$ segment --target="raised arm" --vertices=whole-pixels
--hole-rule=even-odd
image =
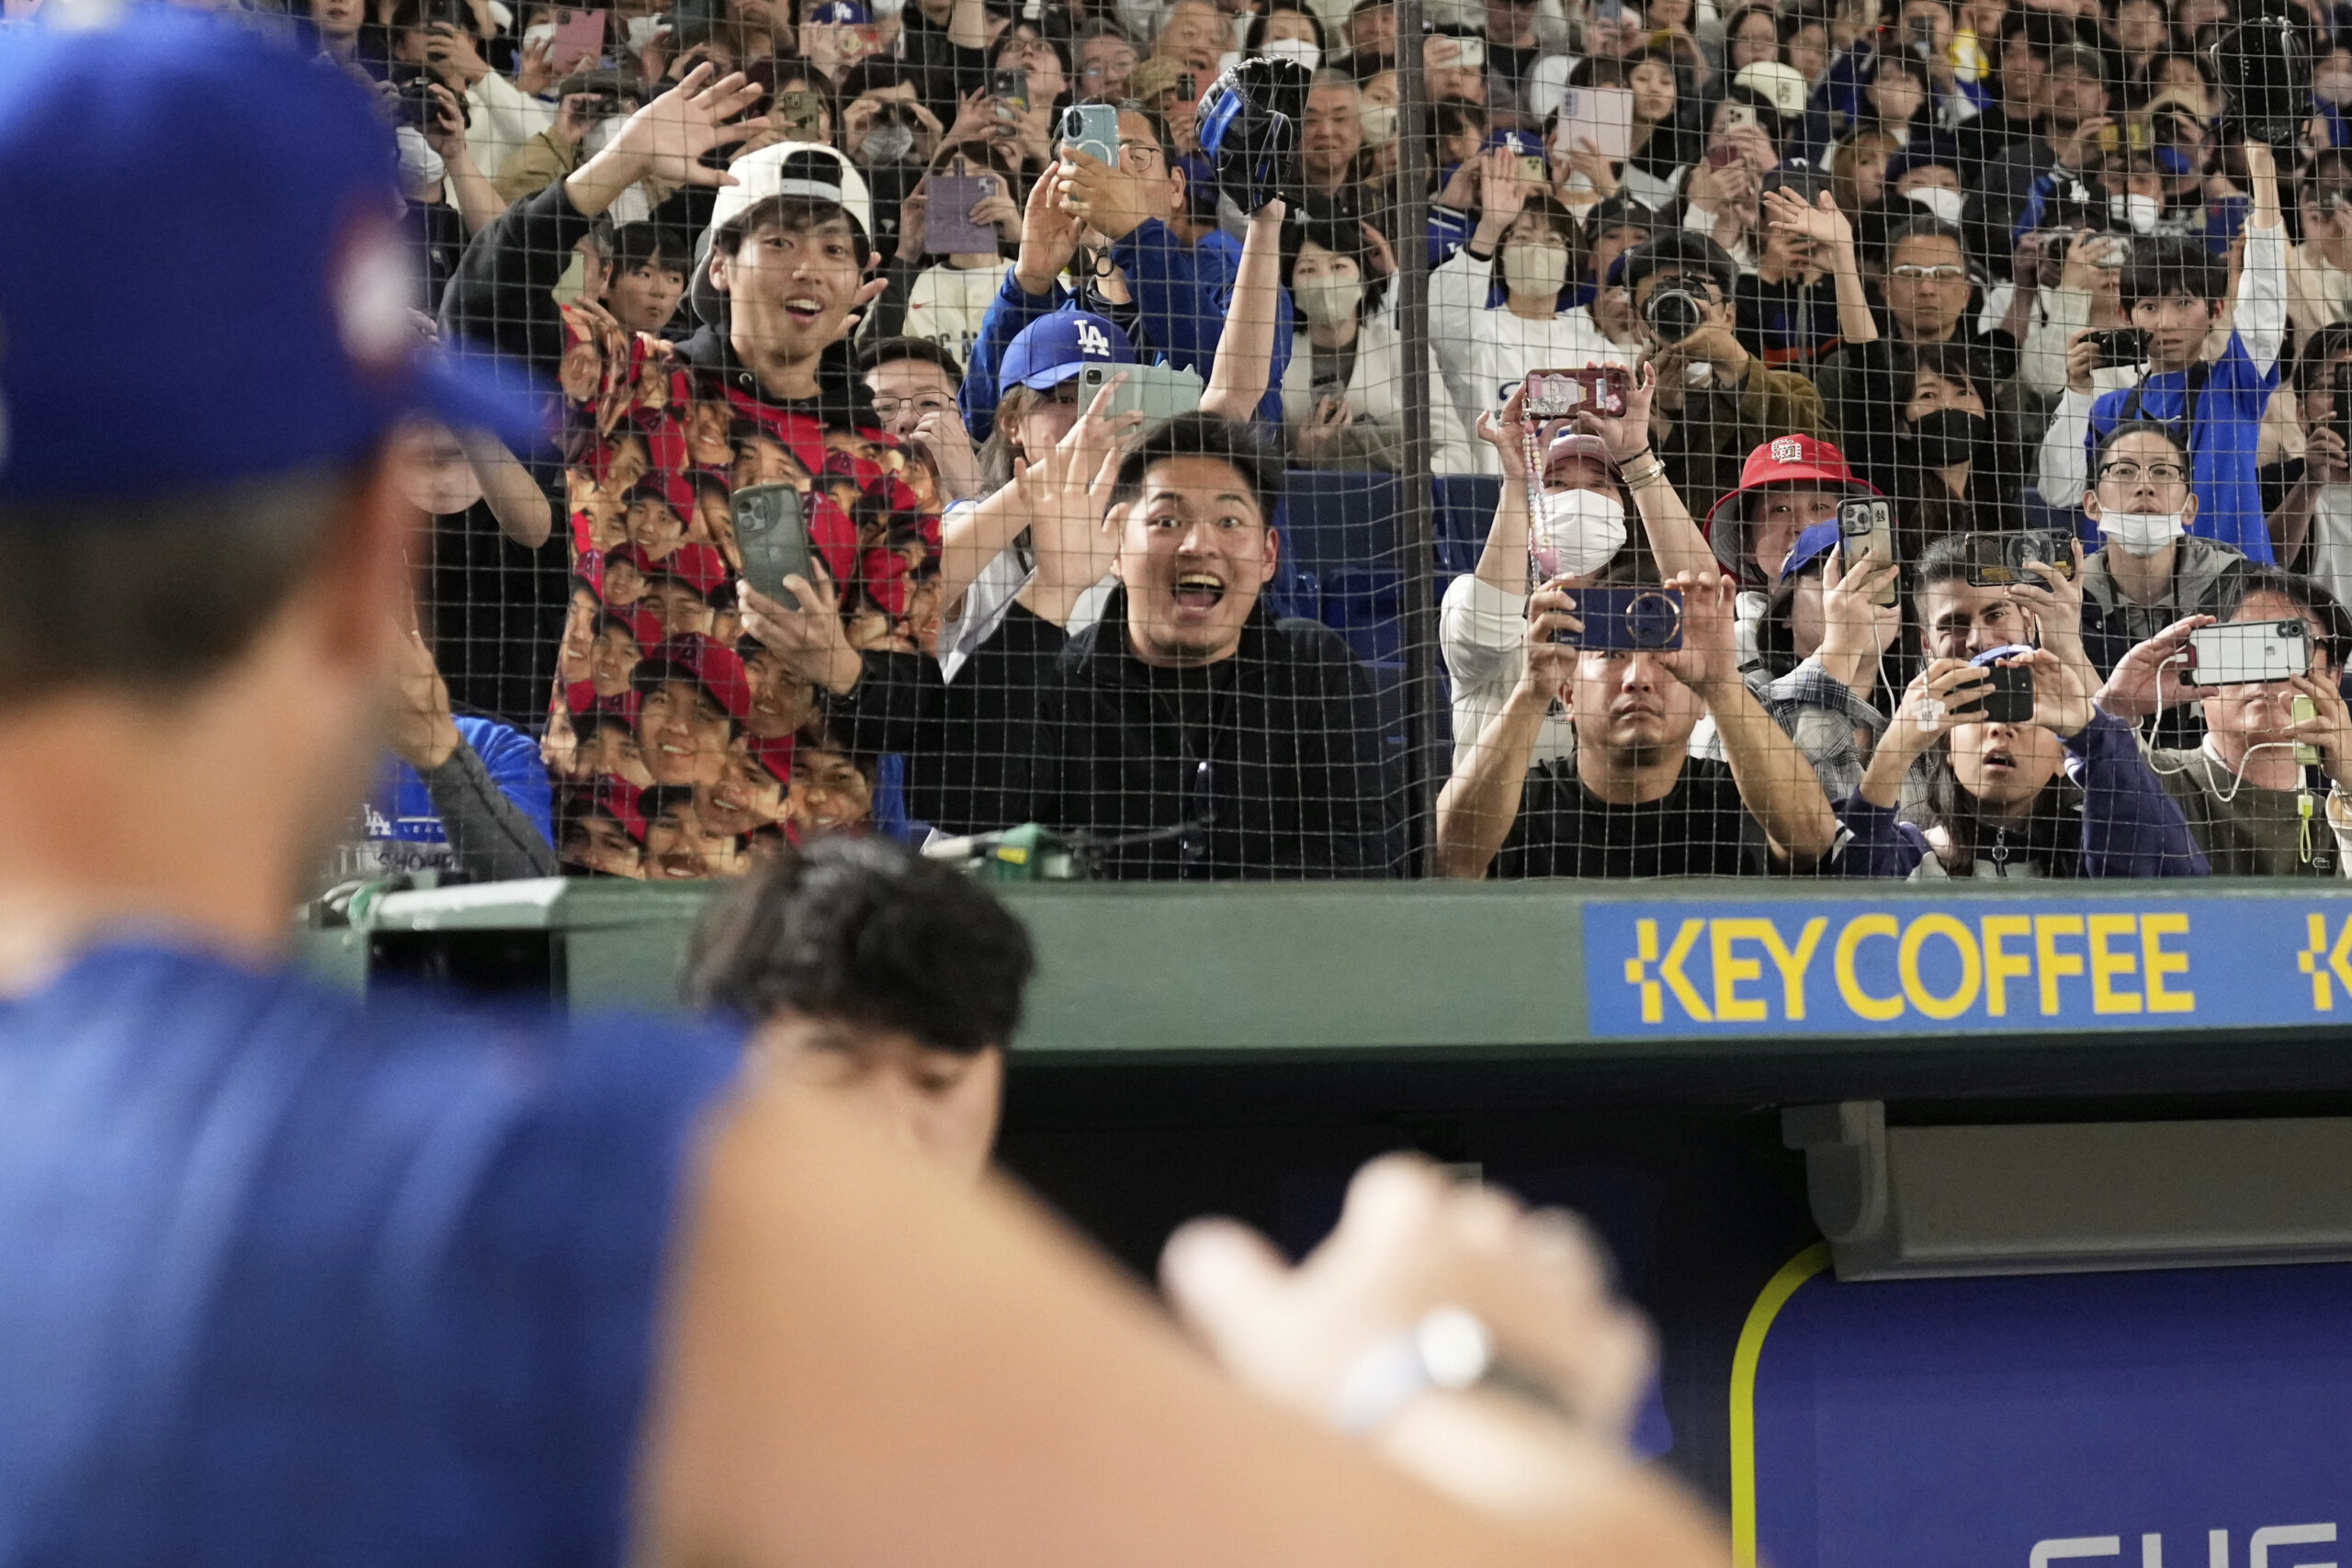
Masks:
[[[1732,579],[1712,572],[1679,576],[1671,583],[1684,594],[1684,648],[1665,659],[1668,669],[1700,695],[1714,718],[1741,800],[1777,850],[1808,868],[1826,858],[1838,840],[1838,823],[1809,760],[1759,704],[1740,675],[1733,627],[1733,601],[1737,588]]]
[[[1668,577],[1715,571],[1719,564],[1651,446],[1651,409],[1657,388],[1656,367],[1645,363],[1636,373],[1623,416],[1611,420],[1587,411],[1577,415],[1578,430],[1600,436],[1617,464],[1625,488],[1632,493],[1660,570]]]
[[[1281,228],[1287,206],[1276,198],[1250,218],[1232,292],[1231,307],[1219,336],[1201,408],[1239,423],[1254,420],[1272,378],[1281,288]]]
[[[1851,224],[1826,192],[1821,193],[1810,208],[1797,195],[1784,188],[1767,192],[1763,197],[1769,224],[1774,231],[1809,237],[1828,251],[1838,302],[1840,337],[1849,344],[1873,342],[1879,335],[1860,270]]]
[[[2288,261],[2274,152],[2267,145],[2251,141],[2243,149],[2253,191],[2233,319],[2236,335],[2258,373],[2268,374],[2278,361],[2287,325]]]
[[[459,430],[453,433],[482,488],[484,498],[502,532],[513,542],[528,549],[545,545],[552,530],[552,508],[547,495],[528,471],[500,442],[484,432]]]

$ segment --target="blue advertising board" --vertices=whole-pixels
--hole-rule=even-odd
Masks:
[[[2151,893],[2143,887],[2128,896],[2018,898],[1792,898],[1744,901],[1592,900],[1582,912],[1589,1033],[1603,1038],[1811,1033],[1962,1032],[2261,1027],[2352,1021],[2352,902],[2321,897],[2252,897],[2216,890]]]
[[[2335,1568],[2352,1524],[2352,1267],[2331,1265],[1845,1284],[1833,1280],[1817,1253],[1797,1280],[1779,1280],[1748,1322],[1734,1386],[1734,1525],[1737,1560],[1815,1568],[2038,1568],[2062,1562],[2127,1568]]]

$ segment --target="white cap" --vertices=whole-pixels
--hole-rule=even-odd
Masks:
[[[795,153],[819,153],[839,164],[840,203],[859,224],[870,246],[877,243],[873,224],[871,197],[865,181],[848,158],[825,144],[787,141],[766,146],[738,158],[728,169],[737,184],[718,187],[709,223],[697,243],[691,296],[698,316],[715,326],[723,319],[723,299],[708,283],[707,261],[718,231],[761,201],[780,196],[832,195],[831,191],[791,189],[783,178],[783,165]]]
[[[1745,86],[1767,97],[1782,116],[1791,117],[1803,115],[1808,96],[1808,89],[1804,75],[1793,67],[1778,62],[1757,62],[1741,68],[1734,77],[1735,85]]]

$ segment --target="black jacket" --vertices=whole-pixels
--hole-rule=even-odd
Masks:
[[[551,291],[570,264],[575,244],[595,223],[574,209],[560,180],[517,202],[473,237],[442,296],[440,317],[444,336],[454,344],[489,347],[503,358],[526,367],[549,387],[556,380],[565,345],[564,321]]]
[[[1370,674],[1336,634],[1312,622],[1275,622],[1261,601],[1251,614],[1237,654],[1215,665],[1175,671],[1148,667],[1129,650],[1125,590],[1112,593],[1101,621],[1071,638],[1041,708],[1035,818],[1051,826],[1114,839],[1200,824],[1196,830],[1109,852],[1103,874],[1119,878],[1271,878],[1385,876],[1391,873],[1396,805]]]
[[[854,355],[846,342],[833,344],[821,353],[817,369],[819,390],[815,399],[785,400],[773,398],[763,390],[755,374],[737,357],[725,327],[705,325],[676,347],[680,357],[694,368],[713,377],[729,391],[774,408],[814,415],[832,428],[871,430],[877,424],[872,394],[855,370]]]
[[[943,682],[939,665],[927,655],[867,651],[860,682],[847,695],[826,696],[826,723],[834,739],[864,755],[899,752],[906,757],[904,792],[909,816],[949,833],[971,833],[1020,824],[1031,813],[1040,707],[1067,639],[1059,627],[1016,604],[995,633],[973,653],[951,682]]]

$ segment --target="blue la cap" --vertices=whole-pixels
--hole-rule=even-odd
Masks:
[[[429,351],[414,321],[413,251],[400,229],[394,139],[366,90],[343,71],[305,60],[267,38],[172,6],[133,8],[112,26],[15,28],[0,51],[0,206],[19,242],[0,248],[0,501],[22,502],[161,496],[361,458],[393,423],[413,412],[529,446],[540,427],[534,405]]]
[[[1822,562],[1839,543],[1840,536],[1838,525],[1833,520],[1810,525],[1800,534],[1781,566],[1780,574],[1782,581],[1792,580]]]
[[[873,17],[867,7],[852,0],[831,0],[826,4],[820,5],[808,16],[808,22],[814,24],[833,24],[855,26],[865,26],[872,23]]]
[[[1001,363],[999,378],[1000,391],[1017,384],[1039,390],[1049,389],[1078,375],[1085,365],[1091,363],[1134,364],[1136,358],[1127,333],[1109,320],[1087,311],[1064,310],[1034,321],[1013,339]]]

